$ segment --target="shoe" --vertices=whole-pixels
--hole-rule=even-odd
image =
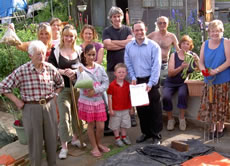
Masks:
[[[101,157],[103,155],[99,152],[101,151],[90,151],[91,155],[95,157]]]
[[[174,130],[175,122],[175,120],[174,119],[170,119],[169,121],[168,119],[167,130],[169,131]]]
[[[118,147],[122,147],[125,146],[123,142],[122,143],[121,139],[116,139],[115,143]]]
[[[156,145],[160,145],[161,144],[160,139],[158,139],[154,137],[152,138],[153,140],[153,144]]]
[[[114,134],[112,130],[108,128],[106,129],[104,129],[104,136],[113,136]]]
[[[131,115],[131,125],[132,127],[136,127],[137,125],[137,124],[136,120],[135,115]]]
[[[126,137],[121,140],[127,145],[131,145],[131,141],[130,141],[129,137],[126,136]]]
[[[179,128],[181,131],[185,131],[186,129],[186,123],[185,118],[183,119],[179,119]]]
[[[62,159],[60,160],[65,159],[67,158],[68,150],[69,149],[64,149],[62,148],[59,154],[59,159]]]
[[[72,145],[77,147],[80,148],[81,148],[81,145],[80,140],[76,140],[71,142]],[[83,147],[86,147],[86,145],[83,141]]]
[[[147,140],[148,139],[152,137],[150,136],[148,136],[144,134],[142,134],[136,141],[136,143],[141,143]]]
[[[97,147],[99,148],[99,150],[104,153],[110,152],[110,148],[106,147],[106,146],[101,145]]]

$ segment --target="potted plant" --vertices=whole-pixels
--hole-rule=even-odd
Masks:
[[[186,85],[187,83],[189,94],[189,96],[201,96],[202,94],[204,82],[203,79],[204,81],[204,77],[200,71],[196,70],[194,72],[189,74],[185,81]]]
[[[14,116],[14,120],[13,127],[15,128],[18,138],[19,142],[24,145],[27,145],[27,137],[26,137],[23,125],[22,116],[22,112],[21,110],[15,111],[13,108],[12,111]]]
[[[6,101],[6,99],[2,97],[1,98],[3,101],[5,106],[9,112],[13,114],[14,120],[13,127],[15,128],[16,132],[19,142],[20,143],[24,145],[27,145],[27,137],[26,137],[23,125],[22,116],[22,111],[20,110],[16,110],[16,108],[13,108],[13,107],[10,102],[11,101]]]

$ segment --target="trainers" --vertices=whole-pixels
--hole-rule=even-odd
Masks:
[[[64,149],[62,148],[59,154],[59,159],[66,159],[67,158],[68,150],[69,149]]]
[[[170,119],[169,121],[168,119],[167,130],[169,130],[170,131],[174,129],[175,124],[175,120],[174,119]]]
[[[183,119],[179,119],[179,129],[183,131],[187,130],[186,129],[186,123],[185,118]]]
[[[160,145],[161,144],[160,139],[154,138],[153,139],[153,144],[156,145]]]
[[[120,140],[122,139],[117,139],[115,142],[116,145],[120,147],[123,147],[124,145],[124,143]]]
[[[131,145],[131,143],[130,139],[126,136],[126,137],[122,139],[123,143],[125,143],[127,145]]]
[[[71,143],[72,145],[77,147],[80,148],[81,148],[81,145],[80,140],[74,140],[76,141],[71,141]],[[86,147],[86,145],[83,141],[83,147]]]

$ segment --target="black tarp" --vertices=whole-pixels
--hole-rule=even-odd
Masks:
[[[122,152],[109,158],[102,163],[98,164],[101,166],[141,166],[166,166],[164,165],[173,166],[178,166],[185,161],[199,155],[209,154],[209,153],[214,151],[214,147],[211,147],[204,144],[200,141],[199,140],[191,139],[192,140],[182,141],[184,142],[188,144],[189,144],[189,151],[185,152],[180,152],[173,149],[172,148],[161,145],[145,144],[140,144],[134,145],[128,148]]]

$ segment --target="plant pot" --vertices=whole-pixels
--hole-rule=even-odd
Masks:
[[[80,12],[84,12],[86,10],[87,6],[88,5],[77,5],[77,7]]]
[[[18,138],[19,142],[24,145],[27,145],[27,138],[25,132],[24,127],[18,126],[13,125],[14,129],[15,128]]]
[[[204,81],[196,80],[190,80],[186,79],[185,82],[187,85],[188,86],[189,96],[202,96],[203,87],[204,85]]]

